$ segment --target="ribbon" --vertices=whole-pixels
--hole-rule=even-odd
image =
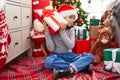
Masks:
[[[53,12],[56,10],[52,9],[45,9],[45,8],[41,10],[43,10],[42,14],[43,13],[42,15],[45,17],[47,17],[53,15]]]
[[[119,49],[120,52],[120,49],[117,48],[117,49],[112,50],[112,61],[104,61],[105,65],[106,65],[105,69],[107,70],[111,70],[111,68],[113,72],[117,72],[120,73],[120,63],[116,62],[115,63],[116,57],[116,53]]]

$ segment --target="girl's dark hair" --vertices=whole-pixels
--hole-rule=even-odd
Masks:
[[[68,27],[67,25],[66,29],[69,29],[73,27],[73,26]]]

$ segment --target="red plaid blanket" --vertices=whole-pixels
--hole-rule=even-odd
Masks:
[[[32,57],[24,57],[26,58],[16,59],[8,63],[5,67],[6,68],[1,69],[0,72],[0,80],[53,80],[52,77],[52,72],[51,70],[47,70],[45,69],[43,63],[44,65],[44,61],[45,57],[34,57],[36,58]],[[60,80],[120,80],[120,74],[107,72],[103,70],[103,63],[100,64],[96,66],[93,66],[93,69],[94,71],[92,75],[87,74],[83,73],[79,73],[73,76],[63,78],[57,79]]]

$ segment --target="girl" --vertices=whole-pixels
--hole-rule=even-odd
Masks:
[[[64,17],[68,22],[68,24],[67,25],[63,24],[62,25],[59,33],[53,36],[51,36],[51,35],[48,28],[47,24],[44,22],[45,29],[45,33],[46,45],[48,49],[48,50],[52,52],[52,54],[46,58],[45,63],[45,68],[49,69],[53,69],[53,76],[54,80],[55,80],[60,77],[69,76],[73,74],[77,73],[83,70],[86,71],[88,71],[88,73],[92,73],[92,71],[90,67],[89,68],[89,64],[91,64],[94,60],[94,59],[93,55],[88,53],[84,53],[80,55],[76,54],[73,53],[72,50],[74,48],[75,44],[75,31],[73,25],[74,27],[74,22],[77,18],[78,16],[75,10],[71,5],[64,4],[60,6],[57,11],[58,11],[58,13]]]

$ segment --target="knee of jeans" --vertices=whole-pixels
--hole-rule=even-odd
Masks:
[[[94,55],[93,54],[89,54],[89,58],[91,61],[92,63],[94,60]]]
[[[51,66],[53,62],[55,59],[56,58],[58,57],[55,55],[51,55],[53,56],[48,56],[45,60],[44,64],[45,68],[49,69],[53,68]]]

